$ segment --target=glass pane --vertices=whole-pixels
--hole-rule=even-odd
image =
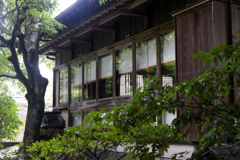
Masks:
[[[78,126],[82,125],[82,112],[78,112],[76,113],[72,113],[71,116],[71,122],[72,126]]]
[[[156,38],[154,38],[148,41],[148,66],[150,67],[151,66],[155,66],[156,64]]]
[[[145,83],[150,80],[154,77],[156,76],[156,68],[146,68],[148,69],[138,71],[136,77],[136,86],[137,88],[142,87],[143,89],[144,83]]]
[[[94,59],[86,62],[84,62],[84,83],[90,82],[96,80],[96,60]]]
[[[132,95],[133,90],[132,89],[132,48],[130,47],[128,48],[124,48],[118,51],[117,50],[116,59],[116,78],[117,82],[116,95],[119,96],[128,95]]]
[[[60,81],[59,79],[60,83],[59,81],[60,85],[59,83],[60,92],[59,97],[60,95],[59,100],[59,102],[62,103],[67,103],[68,101],[68,70],[66,69],[62,69],[64,70],[60,70]]]
[[[109,54],[109,55],[102,57],[99,59],[99,64],[100,70],[99,75],[100,73],[99,78],[104,78],[112,76],[112,54]]]
[[[90,100],[92,100],[96,98],[96,60],[94,59],[95,60],[91,60],[84,63],[84,99],[85,101]]]
[[[161,36],[160,38],[161,40],[161,60],[162,58],[161,66],[162,80],[162,84],[163,86],[168,85],[173,86],[175,83],[176,72],[175,55],[175,34],[173,30],[172,32],[170,32]]]
[[[150,80],[155,76],[156,76],[156,38],[154,38],[152,39],[147,41],[141,42],[136,44],[136,67],[137,71],[136,80],[136,86],[137,88],[142,87],[145,85],[143,84]]]
[[[90,111],[84,111],[84,120],[86,118]],[[88,121],[83,124],[85,125],[90,125],[90,121]]]
[[[177,118],[177,112],[174,113],[176,114],[170,114],[169,112],[165,112],[166,116],[165,114],[162,118],[162,124],[165,124],[170,125],[175,118]]]
[[[143,42],[141,42],[136,44],[136,68],[137,70],[145,68],[149,67],[148,66],[148,56],[147,41]]]
[[[127,72],[132,72],[132,48],[130,47],[128,48],[124,48],[118,51],[117,55],[116,56],[116,68],[118,72],[118,74],[129,73]]]
[[[117,96],[130,95],[132,95],[132,74],[126,74],[124,75],[119,75],[118,78],[118,83],[117,81],[118,87],[117,91]]]
[[[112,79],[112,54],[109,54],[109,55],[102,57],[99,60],[99,98],[113,97],[112,96],[112,86],[113,88]]]
[[[71,103],[73,103],[80,102],[82,99],[82,69],[81,65],[76,65],[72,67],[71,68]]]

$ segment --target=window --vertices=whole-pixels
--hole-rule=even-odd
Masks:
[[[112,68],[112,54],[110,54],[99,58],[99,98],[113,97],[112,96],[112,87],[113,89],[112,76],[113,71]]]
[[[84,111],[84,120],[90,112],[91,111]],[[89,121],[87,121],[83,124],[86,125],[90,125],[91,122]]]
[[[71,116],[71,122],[72,126],[78,126],[82,125],[82,112],[75,112],[77,113],[72,113]]]
[[[133,91],[132,84],[132,47],[127,47],[129,48],[124,48],[120,50],[117,51],[116,56],[116,78],[117,82],[116,89],[116,95],[119,96],[128,95],[132,95]]]
[[[59,83],[60,92],[59,97],[59,102],[62,103],[67,103],[68,101],[68,70],[67,68],[65,69],[60,70]]]
[[[76,65],[71,67],[71,103],[76,103],[82,101],[82,68],[80,64]]]
[[[164,113],[166,114],[163,116],[162,117],[162,124],[165,124],[170,125],[175,118],[177,118],[177,111],[175,111],[175,114],[170,114],[170,113],[165,111]]]
[[[94,59],[89,61],[88,61],[84,63],[84,101],[96,99],[96,60]]]
[[[160,38],[161,42],[161,66],[162,82],[162,86],[170,85],[171,86],[175,85],[176,70],[175,53],[175,38],[174,31],[162,35]],[[176,114],[171,114],[167,112],[164,113],[167,114],[162,117],[163,123],[164,124],[170,125],[174,118],[175,119],[177,116],[177,112],[174,113]]]
[[[143,87],[144,83],[145,83],[150,80],[155,76],[156,76],[156,40],[154,37],[153,39],[146,41],[140,42],[136,44],[136,69],[137,73],[136,78],[136,87],[139,88],[139,87]]]
[[[174,31],[165,34],[160,37],[161,43],[161,66],[162,82],[162,86],[168,85],[172,86],[175,85],[176,70],[175,55],[175,40]]]

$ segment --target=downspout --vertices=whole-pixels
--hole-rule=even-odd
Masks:
[[[54,58],[47,56],[45,57],[50,60],[54,60],[55,62],[55,58]]]

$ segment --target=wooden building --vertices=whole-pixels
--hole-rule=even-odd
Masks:
[[[142,87],[144,83],[154,75],[162,79],[162,85],[173,85],[195,77],[198,73],[205,69],[200,62],[190,56],[200,50],[207,51],[220,44],[234,44],[237,39],[235,36],[240,28],[240,0],[112,0],[100,6],[98,0],[79,0],[55,18],[67,27],[51,40],[40,48],[40,53],[49,56],[55,56],[56,67],[54,69],[54,87],[53,102],[54,110],[61,110],[62,115],[66,122],[66,127],[77,125],[81,125],[84,118],[89,111],[105,108],[109,109],[115,105],[119,106],[123,103],[127,103],[131,101],[138,87]],[[188,137],[191,142],[180,144],[174,144],[165,155],[171,155],[171,151],[192,150],[195,148],[198,138],[196,126],[188,126],[193,128]],[[176,115],[167,114],[161,122],[168,124]],[[235,92],[235,98],[239,98],[239,94]],[[179,132],[183,133],[184,129]]]

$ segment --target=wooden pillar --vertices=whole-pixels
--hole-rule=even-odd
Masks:
[[[135,95],[136,91],[136,43],[134,42],[132,42],[132,68],[133,82],[133,97]]]
[[[99,95],[99,57],[96,57],[96,103],[98,103]]]
[[[82,59],[81,63],[82,67],[82,105],[84,101],[84,63]]]
[[[113,71],[112,69],[113,81],[113,86],[112,91],[113,101],[115,101],[116,97],[116,53],[114,49],[112,49],[112,63],[113,61],[112,65]]]

